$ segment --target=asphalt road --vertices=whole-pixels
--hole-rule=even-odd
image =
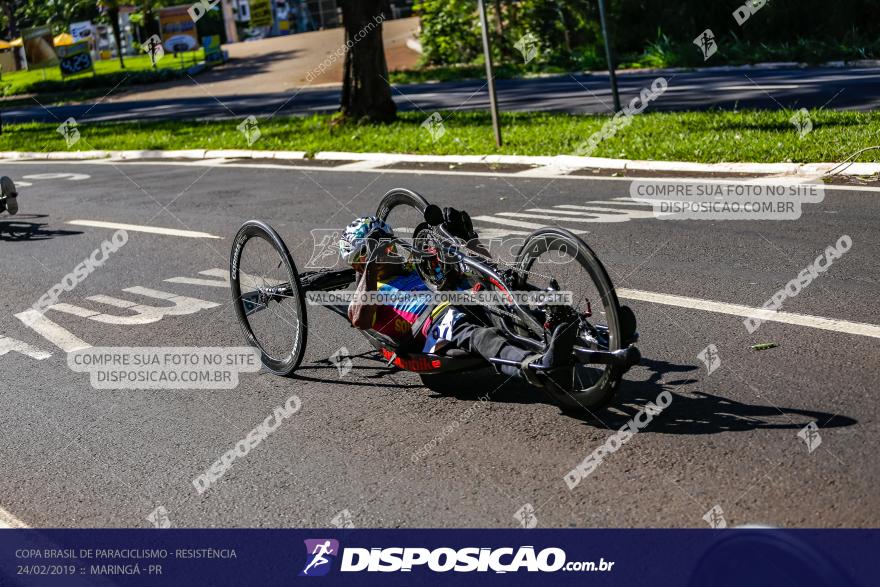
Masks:
[[[364,172],[170,164],[46,163],[0,163],[0,172],[22,182],[20,217],[0,217],[3,276],[0,367],[0,514],[34,527],[151,526],[146,516],[162,505],[172,526],[325,527],[349,523],[359,527],[517,527],[516,513],[528,503],[541,527],[705,527],[704,514],[719,507],[726,523],[808,527],[873,526],[880,524],[878,488],[880,338],[771,321],[750,335],[738,317],[711,310],[626,299],[638,315],[644,363],[629,373],[613,405],[596,415],[563,413],[536,390],[495,379],[465,378],[449,396],[429,391],[414,374],[385,370],[354,330],[324,310],[309,310],[311,336],[299,379],[282,379],[265,373],[243,374],[237,390],[94,390],[85,374],[72,372],[59,345],[73,337],[94,346],[237,346],[243,343],[222,277],[234,233],[243,220],[262,217],[278,228],[301,265],[312,253],[310,229],[343,227],[356,214],[372,212],[385,190],[398,186],[412,187],[436,202],[464,207],[499,234],[522,228],[521,210],[584,204],[623,209],[629,182],[620,178],[529,179],[506,176]],[[851,236],[853,248],[799,295],[786,301],[784,311],[859,323],[876,335],[880,282],[877,191],[830,190],[797,221],[670,221],[634,215],[622,222],[557,221],[581,231],[609,269],[617,289],[758,307],[844,234]],[[221,238],[198,238],[129,230],[129,241],[46,314],[56,329],[39,333],[16,318],[114,233],[114,229],[68,223],[79,219],[199,232]],[[672,404],[571,491],[562,477],[665,389],[672,393]],[[302,407],[200,496],[191,482],[295,394]],[[132,302],[160,307],[171,304],[127,289],[136,287],[191,298],[186,312],[143,324],[111,324],[99,316],[133,316]],[[344,346],[355,356],[351,372],[342,377],[327,358]],[[709,344],[716,345],[721,363],[711,375],[697,355]],[[811,451],[797,433],[815,421],[821,440]],[[755,352],[751,344],[777,342],[777,348]]]
[[[664,95],[649,106],[651,110],[669,111],[742,108],[790,109],[826,107],[836,109],[869,111],[880,108],[880,68],[806,68],[780,69],[678,72],[661,74],[668,80],[669,87]],[[339,89],[300,89],[282,93],[258,93],[242,96],[213,95],[207,88],[199,97],[116,102],[103,100],[77,105],[4,109],[2,116],[6,124],[34,121],[53,122],[73,117],[80,121],[162,120],[193,118],[234,118],[252,115],[261,117],[279,114],[308,114],[338,110]],[[499,108],[504,111],[542,111],[580,113],[605,113],[614,111],[607,75],[594,74],[497,81]],[[401,111],[420,110],[428,114],[440,110],[488,110],[488,97],[484,81],[474,80],[436,84],[397,85],[394,89],[394,99]],[[624,105],[655,80],[658,73],[633,73],[619,76],[621,98]],[[188,79],[179,83],[196,84],[198,79]]]

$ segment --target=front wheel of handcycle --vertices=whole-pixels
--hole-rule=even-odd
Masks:
[[[583,240],[568,230],[550,227],[537,230],[527,237],[517,256],[515,265],[519,273],[519,290],[553,290],[572,293],[572,307],[578,318],[576,346],[590,350],[614,351],[622,348],[620,306],[614,287],[604,267],[596,255]],[[558,403],[567,408],[593,410],[602,407],[611,400],[620,382],[624,369],[610,365],[587,365],[575,363],[572,373],[571,390],[551,389]]]
[[[248,343],[260,350],[262,362],[266,369],[277,375],[288,376],[298,367],[304,355],[307,338],[307,323],[305,297],[296,266],[282,238],[265,221],[251,220],[242,225],[234,239],[230,259],[230,284],[235,312]]]

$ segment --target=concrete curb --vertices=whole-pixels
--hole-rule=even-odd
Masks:
[[[410,163],[457,165],[473,164],[524,165],[534,168],[519,172],[528,176],[561,176],[579,170],[658,172],[720,175],[741,174],[776,176],[814,176],[824,174],[839,165],[834,163],[717,163],[709,164],[669,161],[648,161],[569,156],[469,155],[434,155],[379,153],[317,152],[313,159],[346,163],[367,161],[387,165]],[[0,161],[95,160],[122,160],[126,161],[160,159],[206,160],[249,159],[305,160],[305,151],[216,150],[190,150],[100,151],[83,151],[35,153],[31,152],[0,152]],[[880,175],[880,163],[849,163],[837,171],[842,175]]]

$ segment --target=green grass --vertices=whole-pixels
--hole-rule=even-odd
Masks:
[[[647,113],[635,117],[631,125],[599,144],[592,156],[616,158],[705,162],[837,162],[860,148],[880,144],[880,112],[865,113],[816,110],[810,113],[814,130],[801,139],[789,120],[792,112],[774,111]],[[445,136],[434,142],[421,124],[426,115],[407,112],[391,125],[331,125],[332,116],[326,115],[258,120],[261,137],[250,149],[267,150],[341,151],[443,154],[492,154],[547,155],[574,154],[578,146],[609,120],[608,116],[537,113],[510,113],[501,115],[505,146],[497,150],[494,145],[488,113],[444,113]],[[79,125],[81,139],[71,150],[170,149],[249,149],[243,135],[237,130],[238,120],[202,122],[137,122]],[[65,151],[67,146],[56,130],[57,124],[6,125],[0,139],[0,151]],[[861,160],[868,161],[877,156],[868,152]]]
[[[89,73],[63,78],[57,65],[45,68],[13,72],[4,72],[0,81],[0,95],[9,96],[34,93],[39,94],[61,94],[65,92],[74,93],[84,90],[93,90],[102,88],[111,89],[117,86],[148,83],[162,81],[178,76],[182,62],[184,68],[191,66],[196,62],[204,60],[202,49],[195,52],[182,54],[183,58],[175,59],[172,54],[168,54],[158,62],[157,70],[153,70],[149,55],[124,57],[125,69],[121,69],[118,59],[94,61],[95,75]]]

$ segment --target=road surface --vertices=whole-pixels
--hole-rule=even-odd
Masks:
[[[878,189],[831,189],[797,221],[667,221],[626,204],[629,180],[615,177],[535,178],[441,170],[431,174],[225,163],[0,163],[0,172],[21,182],[21,215],[0,218],[3,269],[0,407],[0,523],[45,527],[152,526],[147,517],[161,505],[173,526],[318,527],[517,527],[521,508],[530,507],[540,527],[705,527],[712,511],[728,524],[817,527],[880,525],[878,487],[880,343]],[[414,374],[386,370],[352,328],[322,309],[309,309],[311,334],[300,378],[284,379],[264,373],[245,373],[235,390],[101,390],[67,367],[64,346],[237,346],[243,344],[224,279],[232,237],[243,220],[263,217],[279,230],[301,265],[312,253],[311,229],[343,227],[354,215],[372,212],[385,190],[399,185],[416,189],[431,200],[468,209],[484,234],[515,236],[536,222],[578,229],[604,262],[621,296],[638,315],[644,362],[629,373],[613,405],[595,415],[562,412],[539,392],[495,378],[465,378],[449,396],[429,391]],[[799,295],[786,301],[784,311],[818,317],[804,325],[770,321],[750,335],[730,307],[758,307],[846,233],[853,247]],[[113,234],[117,223],[128,225],[128,242],[45,312],[50,325],[37,329],[16,318]],[[564,476],[665,389],[672,404],[572,490]],[[200,495],[192,482],[294,394],[302,407]],[[181,313],[141,322],[130,319],[149,307],[169,307],[187,297]],[[625,220],[607,223],[564,205],[616,210]],[[344,347],[354,356],[352,371],[343,376],[327,359]],[[697,355],[714,344],[721,362],[711,374]],[[821,442],[808,445],[798,434],[814,422]],[[778,347],[756,352],[750,345],[768,342]]]
[[[701,71],[662,74],[668,81],[668,90],[649,106],[649,111],[701,110],[714,108],[731,109],[827,108],[866,111],[880,109],[880,68],[840,69],[836,68],[794,69]],[[163,94],[152,100],[128,98],[124,101],[99,101],[80,105],[16,108],[4,110],[3,118],[6,124],[33,121],[54,122],[73,117],[80,123],[100,121],[241,118],[251,115],[263,117],[285,114],[305,115],[337,110],[339,102],[339,88],[298,88],[285,92],[266,92],[229,95],[212,91],[209,86],[199,87],[201,77],[179,82],[199,88],[192,97],[176,97]],[[502,111],[539,111],[581,113],[613,113],[607,75],[594,74],[497,81],[499,106]],[[488,110],[488,98],[484,81],[474,80],[437,84],[396,85],[392,93],[399,109],[421,111],[428,115],[437,110]],[[621,99],[625,105],[656,79],[658,73],[634,73],[619,76]]]

